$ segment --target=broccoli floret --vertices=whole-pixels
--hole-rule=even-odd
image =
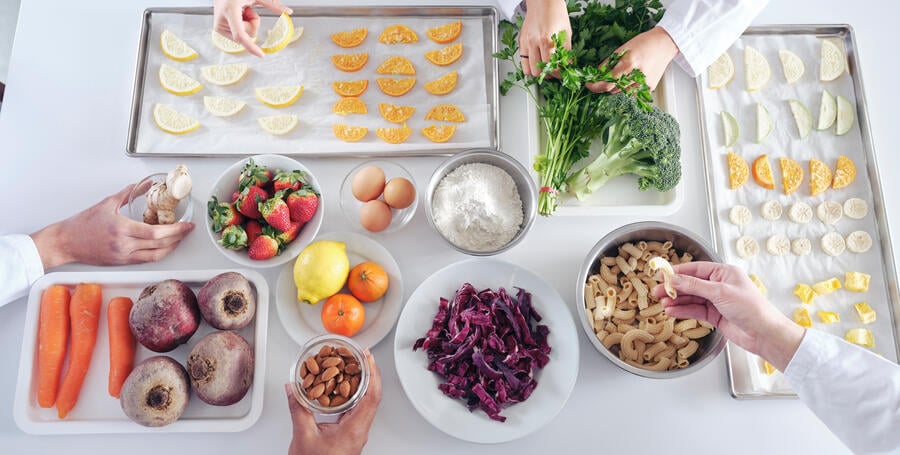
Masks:
[[[670,115],[655,107],[648,111],[641,108],[632,96],[621,94],[603,96],[596,106],[599,119],[597,133],[602,146],[600,155],[592,162],[570,176],[566,181],[567,189],[580,200],[606,184],[609,179],[628,173],[637,175],[639,188],[643,190],[654,188],[660,191],[667,191],[673,188],[681,179],[680,144],[680,130],[677,121]]]

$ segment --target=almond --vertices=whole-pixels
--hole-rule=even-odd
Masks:
[[[308,357],[304,363],[305,364],[308,371],[309,372],[315,375],[320,373],[320,369],[318,364],[314,358],[312,357]]]
[[[325,359],[324,359],[322,363],[321,362],[321,367],[326,368],[335,367],[341,363],[342,361],[340,357],[338,356],[331,356]]]
[[[309,387],[314,384],[313,383],[315,379],[315,375],[311,374],[307,374],[303,379],[302,388],[305,390],[309,389]]]
[[[331,398],[330,402],[330,406],[332,407],[336,407],[341,405],[347,402],[347,398],[344,397],[340,395],[339,395],[332,398]]]
[[[325,389],[324,394],[327,395],[331,395],[334,390],[336,386],[336,382],[334,378],[330,378],[325,384]]]
[[[360,381],[360,377],[358,376],[352,376],[350,380],[350,392],[349,392],[351,395],[355,393],[359,386]]]
[[[300,373],[300,377],[306,377],[308,372],[305,361],[302,364],[301,362]]]
[[[320,350],[318,354],[318,356],[324,358],[331,355],[333,353],[333,349],[331,346],[325,345]]]
[[[324,381],[330,380],[331,379],[337,376],[340,372],[337,367],[333,366],[326,368],[322,374],[322,377]]]
[[[327,407],[332,405],[331,401],[327,395],[322,395],[318,398],[318,402],[323,406]]]
[[[341,384],[338,386],[338,390],[341,397],[345,398],[349,398],[350,394],[349,395],[350,389],[350,384],[348,381],[344,381],[339,383]]]
[[[354,358],[352,352],[348,349],[344,347],[338,347],[336,350],[338,355],[345,358]]]
[[[309,390],[308,395],[307,393],[307,398],[311,400],[315,400],[323,395],[325,389],[325,385],[320,383]]]
[[[356,375],[360,373],[361,371],[360,367],[356,364],[347,364],[344,370],[346,374]]]

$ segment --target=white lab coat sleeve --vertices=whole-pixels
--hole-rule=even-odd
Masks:
[[[502,14],[503,14],[504,18],[511,21],[515,16],[518,8],[522,0],[497,0]]]
[[[900,449],[900,366],[865,349],[818,330],[808,329],[797,351],[785,370],[785,377],[801,399],[853,453],[898,453]]]
[[[43,264],[36,246],[30,236],[24,235],[5,235],[0,237],[0,306],[5,305],[26,295],[31,285],[44,274]]]
[[[678,47],[680,52],[674,59],[690,76],[696,77],[731,46],[768,2],[768,0],[675,0],[667,7],[663,17],[658,25],[668,33]]]

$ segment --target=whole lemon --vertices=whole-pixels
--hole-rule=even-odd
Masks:
[[[349,259],[346,252],[346,244],[342,242],[326,240],[322,240],[311,243],[300,253],[295,262],[293,272],[294,281],[297,288],[297,300],[309,304],[314,304],[339,292],[346,282],[349,272]]]

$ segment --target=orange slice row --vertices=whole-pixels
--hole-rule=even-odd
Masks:
[[[854,181],[857,172],[854,162],[844,155],[840,155],[837,160],[834,173],[824,161],[815,158],[809,159],[809,175],[810,195],[815,196],[824,192],[829,188],[838,189],[847,187]],[[754,160],[751,166],[739,155],[729,151],[727,158],[729,177],[729,189],[739,189],[747,180],[751,169],[754,181],[763,188],[774,190],[775,186],[771,166],[767,155],[763,154]],[[789,195],[799,189],[804,177],[804,170],[798,162],[789,158],[779,158],[779,164],[781,169],[783,190],[785,195]]]

